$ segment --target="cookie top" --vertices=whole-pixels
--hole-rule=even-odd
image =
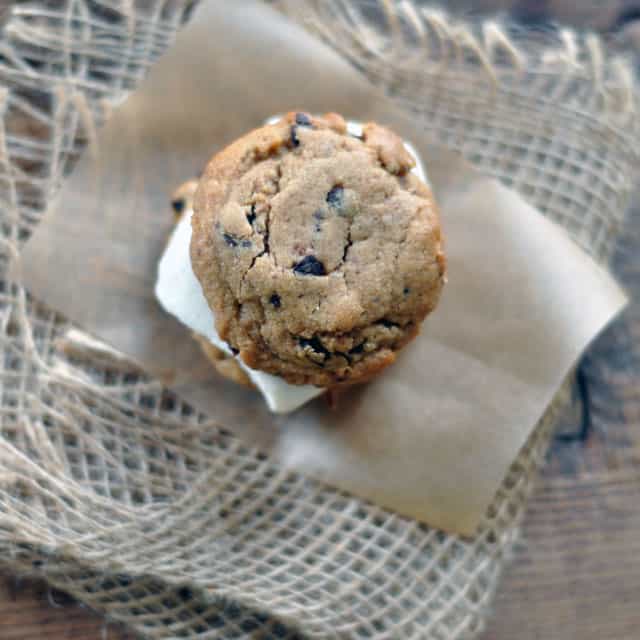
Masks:
[[[320,118],[304,113],[290,113],[278,122],[250,132],[213,157],[205,169],[195,195],[191,249],[192,266],[216,319],[216,330],[249,367],[280,376],[290,383],[327,387],[366,380],[393,361],[398,351],[418,333],[421,321],[436,306],[444,280],[445,263],[437,210],[428,187],[410,172],[415,163],[398,136],[373,122],[364,126],[361,138],[348,135],[344,118],[332,113]]]

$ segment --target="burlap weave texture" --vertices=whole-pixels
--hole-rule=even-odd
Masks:
[[[475,539],[466,541],[426,528],[282,470],[121,361],[95,361],[78,348],[69,356],[69,323],[28,298],[11,269],[20,246],[40,217],[63,175],[67,161],[171,41],[188,8],[184,2],[73,2],[17,4],[0,40],[3,124],[0,133],[2,229],[1,371],[0,476],[0,552],[10,570],[37,574],[148,638],[343,637],[459,638],[472,636],[481,626],[547,441],[560,398],[542,421],[512,469]],[[326,40],[374,82],[381,85],[440,141],[463,152],[478,168],[505,181],[570,232],[577,242],[599,261],[606,264],[637,176],[638,124],[635,89],[628,65],[606,55],[596,37],[563,32],[542,42],[514,42],[507,30],[498,24],[465,25],[410,2],[272,2]]]

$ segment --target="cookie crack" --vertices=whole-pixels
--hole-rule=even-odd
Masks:
[[[268,238],[268,234],[263,234],[263,250],[256,254],[252,259],[250,264],[243,275],[241,282],[243,286],[249,273],[254,267],[258,259],[263,256],[269,252]]]
[[[352,223],[350,223],[344,248],[342,258],[342,266],[346,262],[348,250],[352,247],[353,243],[351,232],[352,228]]]
[[[261,234],[263,242],[263,250],[256,254],[249,265],[242,278],[243,285],[248,274],[254,267],[259,258],[270,253],[270,230],[272,205],[269,202],[265,217],[265,228],[264,233]],[[276,173],[275,192],[272,196],[272,198],[280,193],[280,185],[282,177],[282,169],[279,162],[276,166]],[[277,266],[274,255],[273,257],[275,266]]]
[[[353,246],[354,242],[352,238],[352,230],[354,219],[353,217],[349,217],[349,224],[343,250],[341,261],[340,264],[332,271],[341,271],[344,276],[344,272],[342,269],[346,262],[349,249]]]
[[[253,257],[241,280],[241,292],[246,286],[246,280],[249,274],[255,266],[258,259],[265,255],[272,255],[270,251],[270,229],[271,221],[272,203],[268,201],[268,207],[265,214],[264,231],[261,235],[263,242],[263,249]],[[282,175],[282,169],[279,162],[276,166],[276,171],[275,192],[271,195],[271,199],[280,193]],[[261,296],[251,296],[260,309],[262,315],[263,321],[266,315],[266,304]],[[263,348],[267,352],[273,357],[281,361],[281,359],[264,338],[260,336]],[[274,266],[276,264],[275,255],[273,255]],[[273,300],[273,294],[269,299]],[[278,295],[278,301],[280,300]]]
[[[272,206],[270,202],[265,221],[265,232],[263,235],[264,253],[270,253],[270,246],[269,244],[270,234],[271,216]],[[272,197],[276,197],[281,191],[282,169],[280,162],[276,166],[276,174],[277,178],[275,186],[276,188],[275,192]],[[277,267],[275,253],[272,257],[275,265]]]

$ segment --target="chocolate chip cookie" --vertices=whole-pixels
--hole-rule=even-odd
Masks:
[[[280,376],[290,383],[329,387],[366,380],[394,361],[397,352],[418,333],[423,318],[435,308],[444,282],[445,263],[438,214],[429,188],[410,172],[415,162],[398,136],[373,122],[364,126],[360,137],[351,136],[342,117],[333,113],[317,118],[306,113],[290,113],[278,122],[250,132],[213,157],[202,175],[195,195],[191,249],[192,266],[216,319],[216,330],[249,367]]]

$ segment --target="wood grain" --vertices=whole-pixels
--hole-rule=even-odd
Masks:
[[[562,478],[545,477],[540,484],[528,512],[522,541],[498,593],[492,618],[482,640],[534,639],[555,640],[636,640],[639,634],[640,616],[638,601],[640,590],[640,516],[637,507],[640,496],[640,475],[633,472],[593,474],[570,480]]]
[[[119,629],[108,626],[100,616],[74,603],[65,595],[55,591],[49,591],[44,583],[33,581],[22,581],[7,575],[1,575],[0,580],[0,639],[5,640],[71,640],[132,640],[132,636]]]

